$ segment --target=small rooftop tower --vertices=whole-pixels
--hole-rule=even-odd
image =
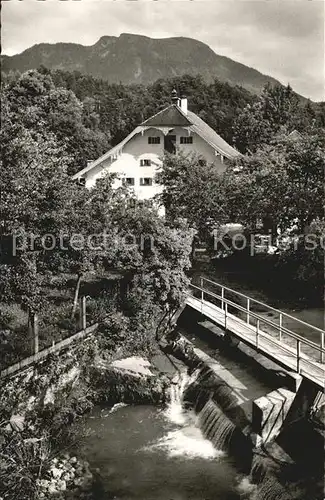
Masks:
[[[171,101],[172,99],[172,104],[179,106],[180,104],[180,100],[177,93],[176,89],[173,89],[172,94]]]

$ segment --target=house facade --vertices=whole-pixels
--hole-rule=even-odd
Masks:
[[[180,151],[186,154],[197,154],[207,162],[213,164],[219,172],[223,172],[229,159],[237,157],[239,153],[225,141],[210,127],[194,113],[189,110],[186,98],[179,99],[175,91],[173,91],[172,104],[148,119],[138,126],[121,142],[99,158],[91,162],[82,170],[75,174],[73,178],[85,184],[86,188],[92,188],[100,177],[108,173],[116,173],[115,188],[125,184],[133,189],[138,200],[149,200],[162,191],[162,186],[155,181],[155,177],[162,164],[162,159],[166,151],[172,153]]]

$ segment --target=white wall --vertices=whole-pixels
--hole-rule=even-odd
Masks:
[[[117,173],[121,179],[114,182],[116,187],[121,185],[123,177],[129,177],[135,179],[134,191],[139,199],[148,199],[160,192],[162,188],[154,181],[158,169],[161,165],[160,157],[163,157],[163,147],[164,141],[162,132],[152,129],[149,131],[145,131],[143,135],[139,134],[135,136],[124,146],[121,154],[114,160],[108,159],[90,171],[86,175],[86,185],[89,189],[94,186],[97,179],[108,172],[113,173]],[[140,186],[140,178],[151,177],[153,180],[152,186]],[[148,144],[148,136],[161,136],[160,144]],[[151,166],[140,167],[140,159],[150,159],[152,163]]]
[[[134,191],[139,199],[147,199],[152,197],[161,192],[162,187],[154,181],[157,170],[161,167],[161,162],[164,152],[164,136],[162,132],[156,129],[152,128],[147,130],[142,134],[138,134],[131,139],[123,148],[122,153],[114,160],[109,159],[105,160],[99,165],[89,171],[86,175],[86,187],[90,188],[94,186],[97,179],[109,172],[119,174],[120,177],[131,177],[135,179]],[[222,163],[220,157],[216,157],[213,148],[197,135],[193,133],[193,144],[180,145],[180,136],[188,136],[187,130],[178,126],[170,132],[176,136],[176,145],[183,153],[196,153],[203,156],[209,163],[214,163],[219,172],[225,171],[225,164]],[[153,179],[153,186],[140,186],[140,178],[149,177]],[[160,144],[148,144],[148,136],[160,136]],[[152,163],[150,167],[140,167],[140,159],[150,159]],[[116,180],[115,187],[121,185],[122,180]]]
[[[173,130],[172,134],[176,135],[176,146],[182,153],[187,154],[196,154],[206,159],[207,163],[214,164],[217,169],[220,173],[226,170],[226,162],[221,161],[221,157],[215,155],[215,149],[211,146],[197,134],[193,133],[189,134],[193,137],[193,144],[180,144],[180,137],[185,136],[183,137],[189,136],[187,129],[182,127],[178,127]]]

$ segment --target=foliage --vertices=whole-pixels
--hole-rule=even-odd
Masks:
[[[161,78],[154,83],[146,86],[140,85],[109,84],[108,82],[75,72],[71,73],[60,70],[54,70],[50,73],[56,86],[71,89],[83,103],[88,99],[92,99],[95,110],[99,117],[98,127],[110,140],[113,147],[118,143],[140,123],[170,104],[170,98],[173,88],[177,89],[179,93],[187,96],[190,101],[190,108],[221,134],[224,139],[232,144],[232,124],[239,111],[247,104],[254,101],[254,97],[246,90],[238,86],[232,86],[216,79],[208,85],[201,76],[193,76],[187,75],[166,79]]]
[[[281,85],[276,85],[272,86],[268,84],[265,87],[260,97],[253,103],[249,103],[239,114],[236,118],[233,126],[234,142],[238,149],[242,152],[255,152],[261,145],[270,143],[273,139],[282,129],[288,133],[297,130],[301,132],[306,131],[311,127],[318,126],[322,126],[321,122],[321,118],[309,101],[303,103],[294,92],[290,86],[284,87]]]
[[[84,106],[71,91],[55,87],[50,74],[46,70],[41,73],[33,69],[22,74],[17,80],[10,81],[4,86],[2,91],[4,100],[10,102],[13,120],[32,132],[46,135],[50,133],[54,136],[59,147],[63,146],[71,158],[69,173],[75,173],[81,166],[85,166],[88,159],[99,156],[108,149],[108,138],[98,128],[98,118],[93,107],[88,100]]]
[[[289,277],[293,278],[294,286],[293,294],[299,296],[301,300],[307,301],[313,299],[318,301],[322,300],[324,292],[324,264],[325,222],[324,218],[312,220],[305,235],[301,235],[290,243],[289,247],[279,255],[278,261],[275,267],[275,272],[280,278]]]
[[[47,467],[50,459],[51,451],[45,433],[40,439],[32,440],[25,439],[20,433],[8,434],[0,428],[0,438],[2,441],[0,451],[0,494],[3,499],[37,500],[39,498],[38,493],[38,489],[35,478],[39,477],[43,469]]]
[[[44,277],[39,273],[45,253],[40,247],[40,238],[47,234],[58,236],[60,231],[64,231],[68,227],[71,211],[71,191],[75,188],[67,172],[71,161],[64,147],[59,145],[53,133],[39,126],[38,120],[43,120],[36,105],[32,108],[36,115],[34,119],[28,104],[28,95],[35,96],[43,103],[39,87],[45,91],[38,80],[26,74],[24,79],[20,78],[21,88],[18,85],[5,89],[3,97],[1,139],[2,144],[1,167],[2,174],[1,179],[2,207],[1,235],[2,241],[7,236],[9,244],[6,266],[2,267],[3,280],[1,294],[8,301],[13,300],[15,296],[20,296],[20,302],[33,311],[37,310],[41,307],[40,288]]]
[[[222,186],[222,177],[213,165],[208,164],[201,158],[197,155],[189,155],[185,156],[180,151],[177,155],[165,154],[162,168],[158,175],[158,180],[163,186],[163,191],[161,197],[161,201],[164,205],[166,209],[167,217],[173,221],[179,218],[187,219],[190,226],[196,228],[201,236],[207,237],[207,220],[222,221],[226,215],[223,208],[224,204]]]
[[[284,135],[278,136],[271,144],[262,146],[253,154],[244,156],[236,160],[236,164],[227,171],[223,181],[224,197],[226,201],[226,209],[231,220],[253,226],[258,219],[270,219],[277,223],[283,231],[297,224],[300,232],[315,218],[323,216],[323,182],[325,159],[324,134],[313,133],[315,134]]]

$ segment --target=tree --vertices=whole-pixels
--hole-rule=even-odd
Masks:
[[[283,231],[297,224],[299,232],[303,232],[305,227],[314,219],[323,215],[323,181],[325,160],[324,135],[313,133],[315,134],[283,135],[276,137],[271,144],[262,146],[253,154],[240,157],[226,173],[223,180],[224,197],[226,210],[231,220],[253,226],[257,219],[271,219],[277,223]]]
[[[136,266],[132,265],[133,277],[131,285],[131,292],[128,302],[128,308],[141,323],[142,314],[146,314],[155,318],[155,334],[157,341],[163,328],[169,325],[175,312],[183,302],[188,284],[188,279],[185,272],[190,268],[191,264],[189,259],[194,231],[189,228],[185,221],[180,219],[172,224],[168,224],[153,210],[143,208],[140,210],[126,209],[124,220],[119,220],[119,230],[123,236],[127,229],[128,234],[134,235],[136,241],[135,250],[139,258]]]
[[[166,209],[167,217],[172,221],[182,218],[187,219],[189,225],[197,229],[202,237],[206,236],[207,226],[207,220],[222,221],[226,215],[223,208],[224,203],[223,192],[221,189],[222,177],[218,173],[214,166],[206,163],[204,159],[194,155],[185,156],[181,152],[175,155],[166,154],[163,159],[163,166],[157,177],[158,181],[163,185],[163,191],[161,197],[161,201]]]
[[[237,117],[233,126],[234,142],[238,149],[242,152],[255,152],[257,148],[264,144],[269,144],[277,133],[282,129],[290,132],[296,129],[301,130],[302,126],[301,119],[303,108],[299,101],[299,99],[290,86],[284,87],[281,84],[272,86],[267,83],[260,97],[252,104],[248,104]]]
[[[76,98],[73,92],[62,88],[56,88],[49,73],[31,70],[20,75],[18,79],[8,82],[3,89],[3,96],[10,104],[13,119],[29,130],[40,135],[51,133],[55,138],[59,146],[63,146],[72,159],[69,168],[69,173],[72,174],[86,165],[87,160],[97,158],[109,149],[109,137],[100,130],[98,126],[99,120],[94,109],[91,109],[90,103],[86,101],[85,106]]]
[[[6,300],[16,300],[24,306],[33,314],[39,310],[42,305],[40,287],[46,279],[46,271],[51,271],[48,263],[52,260],[57,260],[60,234],[71,229],[74,200],[79,190],[68,174],[71,159],[62,144],[58,144],[57,138],[45,128],[41,131],[25,125],[24,119],[17,121],[16,101],[10,99],[10,93],[5,93],[2,100],[2,126],[0,135],[2,144],[1,165],[1,188],[2,206],[1,239],[11,238],[11,257],[8,264],[3,268],[4,286],[2,298]],[[28,117],[32,123],[34,117]],[[38,116],[38,110],[34,113]]]

